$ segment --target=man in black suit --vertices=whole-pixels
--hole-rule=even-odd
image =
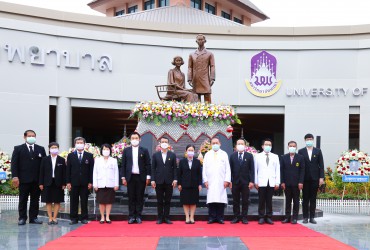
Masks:
[[[237,151],[231,154],[229,162],[230,162],[231,174],[231,187],[233,199],[233,209],[234,217],[231,223],[234,224],[239,222],[240,218],[240,194],[242,198],[242,224],[248,224],[247,216],[248,212],[248,206],[250,190],[254,185],[254,164],[253,155],[249,153],[245,152],[246,143],[244,139],[238,139],[236,145]]]
[[[81,223],[86,224],[88,223],[88,201],[89,189],[92,189],[93,175],[94,159],[92,154],[88,152],[84,151],[85,143],[86,143],[85,139],[81,137],[74,138],[75,151],[67,155],[67,161],[66,178],[67,188],[70,192],[70,217],[71,221],[70,224],[78,224],[78,212],[79,198],[81,201],[81,214],[80,219]]]
[[[281,186],[285,193],[286,199],[286,205],[285,218],[281,223],[288,223],[297,224],[298,215],[299,209],[299,200],[300,190],[302,190],[304,181],[305,167],[304,157],[296,153],[297,149],[297,143],[294,141],[290,141],[288,144],[289,153],[282,156],[280,163],[281,173]],[[293,199],[293,216],[291,219],[291,205]]]
[[[132,224],[136,221],[139,225],[142,223],[141,215],[143,210],[144,200],[144,195],[146,186],[149,185],[151,176],[151,161],[149,153],[147,149],[143,147],[139,146],[141,138],[140,134],[135,132],[130,135],[131,147],[126,148],[123,152],[122,159],[121,175],[123,185],[127,186],[127,189],[129,201],[129,215],[128,224]]]
[[[42,224],[42,221],[38,220],[39,206],[40,191],[38,183],[39,179],[40,166],[42,158],[46,156],[45,148],[36,144],[36,133],[32,130],[26,130],[24,134],[25,143],[14,147],[11,164],[12,177],[13,177],[12,181],[14,186],[19,188],[19,204],[18,208],[19,212],[19,216],[18,225],[25,225],[27,218],[27,206],[28,198],[30,195],[29,219],[29,223],[34,224]]]
[[[322,151],[318,148],[313,147],[314,141],[314,136],[311,134],[306,134],[304,138],[305,139],[306,147],[299,150],[298,153],[304,157],[305,161],[305,172],[303,190],[303,200],[302,204],[303,210],[303,223],[309,223],[308,222],[315,224],[317,223],[315,219],[316,202],[316,198],[318,189],[324,182],[324,164]]]
[[[157,201],[158,217],[157,224],[162,224],[164,219],[164,222],[168,224],[172,224],[169,217],[170,209],[170,202],[172,197],[173,189],[177,184],[177,168],[176,155],[172,152],[168,150],[169,142],[168,138],[162,137],[160,141],[161,145],[161,151],[154,153],[152,159],[151,179],[151,183],[152,187],[156,190]]]

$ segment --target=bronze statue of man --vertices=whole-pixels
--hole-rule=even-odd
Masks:
[[[188,79],[189,85],[193,87],[193,92],[198,93],[199,101],[201,101],[201,96],[204,95],[204,101],[210,103],[211,103],[211,88],[214,83],[215,79],[215,64],[214,55],[205,48],[206,38],[204,35],[200,34],[196,36],[196,42],[198,45],[198,49],[194,53],[190,54],[189,58],[188,67]]]

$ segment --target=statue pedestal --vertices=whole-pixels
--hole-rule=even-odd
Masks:
[[[221,149],[225,151],[229,154],[233,153],[232,132],[227,132],[228,125],[215,122],[210,126],[202,122],[197,123],[196,126],[190,124],[186,127],[182,122],[176,121],[169,121],[160,125],[157,125],[153,122],[148,122],[142,118],[139,122],[136,130],[142,137],[141,145],[147,148],[152,155],[155,152],[159,139],[164,136],[169,138],[169,143],[180,160],[184,155],[185,149],[188,144],[194,144],[197,152],[199,149],[201,144],[207,139],[209,140],[216,136],[220,139],[221,145]]]

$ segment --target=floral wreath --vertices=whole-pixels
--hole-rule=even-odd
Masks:
[[[370,156],[366,153],[363,152],[356,149],[355,150],[351,150],[342,152],[341,157],[337,160],[336,165],[337,163],[336,167],[338,174],[343,175],[370,175]],[[350,162],[352,161],[357,161],[359,162],[359,166],[357,171],[351,171],[350,168]]]
[[[0,180],[0,184],[4,183],[8,180],[10,179],[11,175],[11,163],[10,156],[4,152],[3,153],[0,149],[0,172],[5,172],[6,178],[5,180]]]

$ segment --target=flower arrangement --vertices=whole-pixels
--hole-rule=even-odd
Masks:
[[[5,171],[5,178],[4,180],[0,180],[0,184],[2,184],[6,182],[10,179],[11,175],[11,161],[9,155],[2,151],[0,151],[0,172],[4,173]]]
[[[118,142],[112,145],[112,152],[111,156],[116,158],[118,162],[119,165],[121,165],[122,161],[122,157],[124,149],[129,146],[129,144],[125,142]]]
[[[191,124],[194,126],[200,121],[204,122],[210,126],[212,126],[214,121],[219,123],[228,125],[236,123],[241,125],[241,123],[233,107],[229,105],[220,105],[209,103],[195,103],[171,101],[151,101],[149,102],[143,102],[137,103],[131,111],[130,118],[137,117],[140,119],[144,119],[148,122],[152,121],[159,126],[162,123],[173,121],[179,121],[185,124]]]
[[[210,151],[212,148],[210,141],[207,138],[200,146],[199,150],[198,151],[198,158],[201,162],[203,164],[204,157],[206,153]]]
[[[339,175],[369,175],[370,173],[370,158],[368,154],[363,152],[356,149],[342,152],[341,157],[337,160],[336,165],[336,169]],[[353,161],[358,161],[358,169],[355,171],[351,171],[350,166],[350,162]]]

